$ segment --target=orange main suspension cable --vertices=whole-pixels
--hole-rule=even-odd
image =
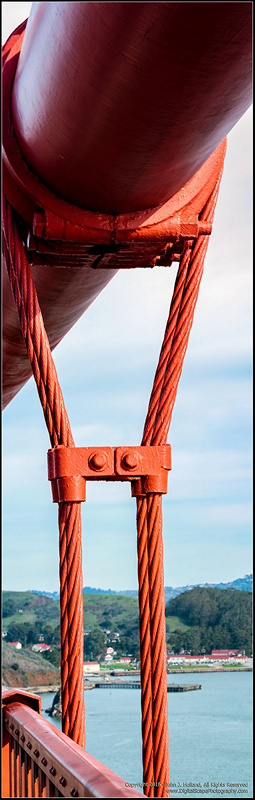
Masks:
[[[143,754],[145,794],[151,797],[165,797],[169,795],[169,758],[167,692],[165,613],[162,526],[162,495],[155,493],[137,497],[138,563],[141,669],[141,688],[143,743]],[[166,444],[175,399],[194,314],[209,237],[201,236],[194,243],[188,242],[180,262],[163,343],[156,372],[143,433],[142,445]],[[209,222],[213,221],[222,173],[222,169],[219,177],[200,218]]]
[[[61,673],[62,695],[62,731],[85,748],[85,721],[83,681],[83,623],[82,578],[81,521],[81,505],[77,502],[59,502],[60,590],[61,626]],[[26,346],[44,415],[52,447],[56,445],[75,446],[70,425],[49,344],[36,291],[22,241],[19,234],[13,210],[3,195],[3,238],[4,256]]]

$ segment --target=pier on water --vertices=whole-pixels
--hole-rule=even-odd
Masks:
[[[94,688],[129,689],[140,689],[141,685],[140,681],[99,681],[94,683]],[[175,684],[171,684],[167,686],[167,692],[182,692],[201,689],[201,684],[194,684],[190,685],[186,684],[181,685]]]

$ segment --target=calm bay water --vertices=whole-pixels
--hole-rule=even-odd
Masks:
[[[206,674],[168,675],[168,683],[202,684],[201,690],[182,693],[168,693],[170,753],[170,769],[171,797],[236,797],[252,797],[252,672],[227,673],[219,672]],[[140,690],[109,689],[85,691],[86,737],[86,749],[96,758],[130,783],[142,782]],[[51,704],[54,694],[41,694],[43,710]],[[44,717],[61,729],[61,721],[50,717],[43,711]]]

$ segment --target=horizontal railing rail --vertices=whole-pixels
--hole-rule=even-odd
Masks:
[[[140,791],[134,788],[98,761],[42,717],[40,710],[40,698],[17,691],[3,694],[3,753],[2,764],[3,786],[2,797],[96,797],[100,798],[145,797]]]

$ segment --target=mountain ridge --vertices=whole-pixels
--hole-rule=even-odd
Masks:
[[[242,578],[238,578],[233,581],[225,583],[205,583],[203,584],[199,583],[192,585],[187,585],[179,587],[164,586],[165,596],[165,603],[167,604],[169,600],[184,592],[191,590],[197,587],[206,588],[231,589],[231,588],[242,591],[248,591],[252,592],[253,588],[253,574],[247,574]],[[134,597],[138,597],[138,590],[124,590],[118,591],[109,589],[105,590],[88,586],[83,587],[83,594],[89,593],[90,594],[120,595]],[[59,594],[57,591],[51,592],[32,590],[26,590],[30,593],[50,597],[54,600],[59,600]]]

